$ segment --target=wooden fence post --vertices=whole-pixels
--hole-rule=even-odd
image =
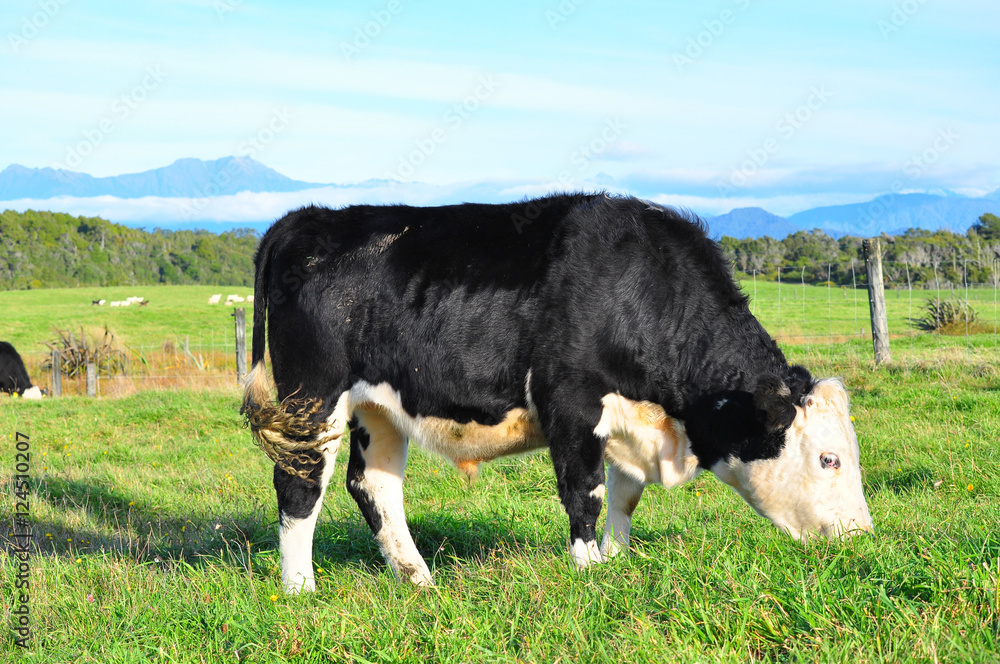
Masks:
[[[235,308],[233,314],[235,319],[236,351],[237,380],[241,385],[247,373],[246,360],[246,329],[245,308]]]
[[[59,397],[62,395],[61,386],[61,354],[56,350],[51,350],[52,376],[52,388],[51,392],[53,397]]]
[[[97,372],[96,363],[91,362],[86,365],[86,384],[87,396],[93,397],[97,397]]]
[[[880,364],[890,361],[889,337],[881,260],[880,242],[877,238],[863,240],[863,248],[867,269],[870,311],[875,363]]]

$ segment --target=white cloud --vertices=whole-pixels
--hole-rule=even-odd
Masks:
[[[447,186],[419,183],[370,182],[340,187],[324,187],[296,192],[264,193],[244,192],[234,195],[200,199],[148,197],[129,199],[106,196],[83,198],[65,196],[46,199],[25,199],[3,202],[0,206],[18,211],[30,209],[58,211],[81,216],[97,216],[119,223],[151,227],[202,224],[208,227],[217,222],[233,225],[274,221],[293,209],[312,204],[338,207],[356,204],[406,204],[423,206],[460,203],[465,201],[504,202],[562,191],[597,191],[600,187],[555,182],[511,182],[494,181],[459,183]],[[776,196],[747,196],[722,199],[705,196],[674,194],[658,194],[647,197],[656,203],[687,208],[704,215],[719,215],[741,207],[761,207],[775,214],[786,216],[813,207],[870,201],[871,196],[854,193],[824,193]],[[623,193],[629,192],[610,186],[609,191]]]

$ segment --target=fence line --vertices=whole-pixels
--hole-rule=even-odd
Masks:
[[[936,264],[924,269],[929,283],[916,283],[916,269],[907,261],[885,262],[883,272],[889,336],[896,345],[893,350],[913,355],[935,348],[963,348],[966,358],[989,350],[994,361],[1000,354],[1000,262],[965,259],[952,270],[959,279],[943,280]],[[825,262],[753,271],[743,279],[743,289],[749,295],[751,310],[781,346],[802,346],[811,359],[848,341],[849,355],[858,361],[867,361],[871,356],[858,341],[871,342],[871,332],[861,320],[868,319],[867,298],[858,298],[858,291],[869,287],[853,262],[840,264]],[[228,317],[211,328],[177,332],[160,342],[126,345],[125,377],[138,385],[170,386],[171,382],[188,386],[235,387],[237,383],[236,334]],[[978,314],[978,320],[964,320],[964,329],[950,331],[964,337],[964,344],[956,340],[949,345],[943,337],[919,329],[917,322],[931,302],[961,299],[969,303]],[[54,388],[52,372],[43,368],[50,351],[22,349],[22,356],[34,381],[44,388]],[[86,393],[83,371],[77,376],[60,376],[64,393]],[[105,395],[101,383],[122,380],[98,367],[98,390]],[[799,288],[787,283],[796,270],[799,274]],[[808,284],[806,274],[827,279]],[[833,298],[834,288],[840,288],[842,297]],[[969,276],[974,273],[985,280],[973,281]],[[801,308],[801,317],[795,315],[796,307]]]
[[[853,263],[826,263],[769,268],[766,272],[754,271],[745,277],[753,286],[752,308],[755,314],[779,343],[810,346],[823,345],[832,346],[839,341],[871,339],[870,326],[860,321],[867,317],[868,300],[858,297],[858,291],[869,289],[867,279],[862,280]],[[976,314],[976,319],[962,318],[957,321],[959,328],[949,330],[950,336],[963,336],[964,354],[969,357],[981,352],[984,335],[992,336],[992,354],[1000,350],[1000,262],[995,260],[979,261],[964,259],[953,272],[957,279],[943,279],[936,266],[925,268],[932,279],[925,283],[915,284],[913,266],[907,261],[885,262],[893,269],[884,269],[885,297],[889,311],[889,333],[892,339],[906,341],[905,350],[912,352],[928,345],[922,338],[939,340],[934,345],[942,349],[949,345],[941,334],[930,334],[917,327],[930,302],[966,301]],[[784,307],[800,298],[804,313],[801,322],[793,323],[784,313]],[[820,309],[808,307],[810,299],[817,306],[820,301],[820,286],[826,289],[826,321],[820,321]],[[799,271],[801,288],[787,290],[782,284],[793,271]],[[812,288],[803,282],[808,271],[815,275],[826,275],[825,281],[814,282]],[[839,283],[833,278],[835,268],[843,275],[850,275],[850,281]],[[832,295],[834,285],[844,292],[839,307]],[[977,282],[969,278],[973,272],[987,279]],[[771,278],[767,282],[757,278],[766,274]]]

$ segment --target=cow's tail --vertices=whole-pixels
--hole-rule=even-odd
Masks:
[[[265,364],[266,317],[270,276],[270,246],[266,234],[257,253],[255,281],[252,344],[252,368],[245,380],[243,402],[240,410],[255,442],[266,455],[286,472],[308,480],[311,471],[322,456],[303,452],[314,450],[332,439],[328,432],[335,427],[316,414],[322,410],[322,400],[318,398],[296,398],[293,393],[279,403],[272,397]]]

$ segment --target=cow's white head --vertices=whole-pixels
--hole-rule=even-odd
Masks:
[[[849,415],[847,394],[842,384],[833,378],[817,382],[797,403],[791,403],[789,389],[782,384],[770,394],[772,403],[765,403],[762,412],[760,389],[756,397],[758,412],[769,416],[776,402],[785,399],[785,415],[767,425],[777,442],[773,450],[754,453],[749,450],[722,458],[711,467],[714,474],[732,487],[760,514],[797,539],[817,535],[835,536],[873,531],[873,525],[863,492],[857,437]]]

